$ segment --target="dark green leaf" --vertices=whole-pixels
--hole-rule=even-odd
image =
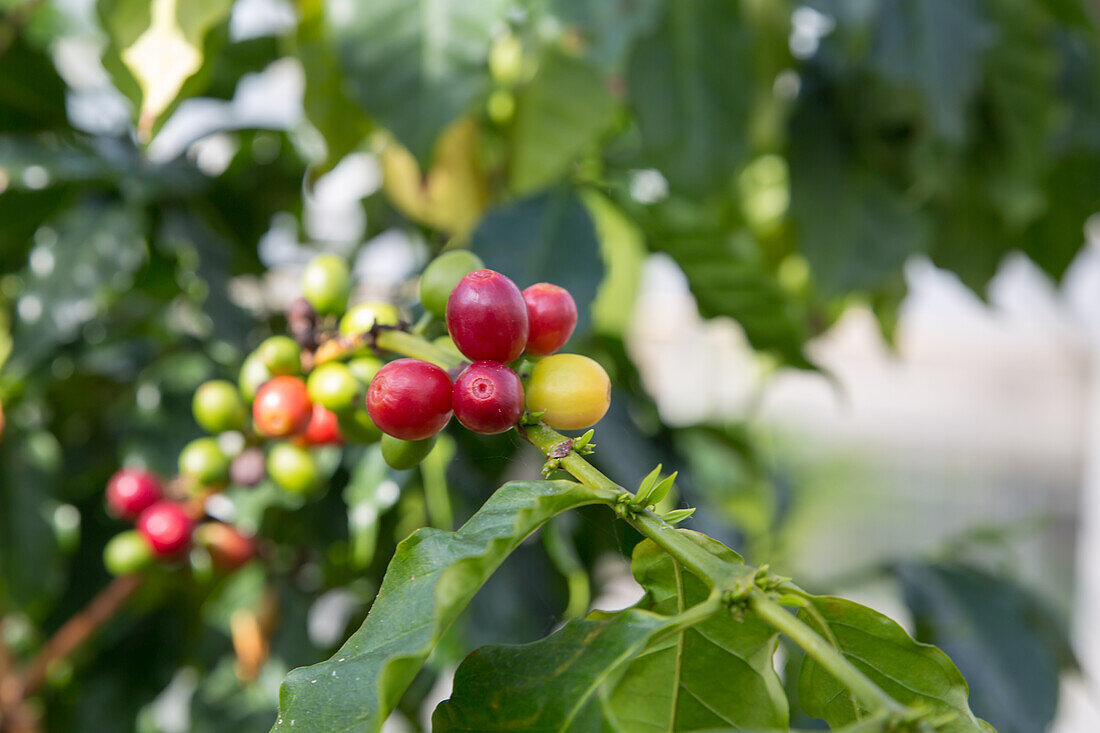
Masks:
[[[738,3],[733,0],[690,0],[666,3],[664,14],[651,33],[637,42],[630,59],[626,78],[641,137],[641,164],[658,168],[673,187],[692,193],[708,192],[729,181],[745,153],[749,111],[753,88],[752,61],[748,29],[742,20]]]
[[[65,85],[58,75],[48,54],[30,45],[23,36],[0,22],[0,132],[26,132],[64,128],[68,126],[65,102]],[[8,33],[15,35],[8,40]]]
[[[777,634],[752,615],[738,621],[723,613],[661,640],[630,664],[608,704],[620,729],[632,731],[690,731],[717,726],[773,728],[780,729],[787,727],[787,703],[781,682],[774,669],[773,658],[777,645]],[[676,615],[708,598],[709,588],[649,539],[636,546],[633,555],[633,575],[648,593],[639,606],[663,615]],[[741,557],[721,543],[701,534],[681,529],[680,533],[730,564],[743,564]]]
[[[378,731],[437,642],[485,581],[520,542],[555,514],[596,501],[591,491],[571,482],[512,482],[499,489],[470,520],[455,532],[421,528],[399,545],[366,622],[328,661],[290,672],[280,691],[280,716],[273,730],[333,733],[337,731]]]
[[[799,611],[801,619],[834,640],[845,657],[890,695],[905,705],[925,705],[933,715],[953,713],[957,716],[940,729],[946,733],[992,733],[993,729],[986,723],[975,718],[968,706],[966,681],[947,655],[935,647],[915,642],[898,624],[875,611],[845,599],[823,596],[812,599],[814,613]],[[807,656],[804,660],[799,674],[798,693],[800,704],[809,715],[823,719],[834,727],[855,722],[868,711],[857,709],[853,697],[839,682]]]
[[[449,123],[461,116],[489,85],[487,58],[492,29],[502,21],[503,0],[468,2],[464,0],[377,0],[370,2],[345,3],[329,2],[326,7],[327,32],[337,46],[349,95],[411,151],[426,171],[437,135]]]
[[[962,566],[905,563],[895,569],[915,620],[917,637],[944,649],[964,674],[970,686],[972,707],[1002,733],[1025,733],[1046,730],[1055,713],[1059,687],[1059,658],[1068,646],[1064,633],[1054,648],[1049,631],[1057,627],[1049,612],[1035,596],[1013,582]]]
[[[589,308],[603,275],[603,264],[594,226],[588,211],[571,189],[559,188],[554,190],[499,207],[488,212],[472,234],[471,247],[484,261],[486,265],[507,275],[522,289],[537,282],[545,281],[559,285],[570,291],[578,305],[578,335],[586,332],[590,321]]]

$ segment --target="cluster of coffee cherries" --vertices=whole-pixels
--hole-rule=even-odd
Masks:
[[[179,477],[168,485],[176,500],[166,499],[163,483],[147,472],[124,468],[112,479],[107,491],[108,508],[118,517],[136,521],[136,530],[118,535],[106,548],[106,563],[114,573],[132,572],[151,559],[174,560],[195,544],[205,546],[217,568],[233,569],[255,555],[255,540],[231,525],[204,520],[204,500],[230,486],[251,487],[267,479],[286,492],[309,497],[322,483],[316,452],[331,445],[381,443],[382,458],[396,471],[414,468],[431,452],[439,432],[454,418],[473,433],[498,434],[513,428],[528,413],[563,431],[587,428],[603,417],[610,403],[609,377],[597,362],[580,355],[555,353],[571,338],[577,323],[577,307],[568,290],[543,282],[521,291],[510,278],[489,269],[469,250],[453,250],[433,259],[420,278],[419,291],[423,311],[415,343],[431,349],[420,358],[402,357],[386,362],[375,341],[382,330],[407,331],[407,322],[395,304],[365,301],[348,307],[353,281],[345,261],[333,255],[316,256],[303,271],[300,297],[287,308],[288,335],[272,336],[261,343],[243,362],[237,383],[212,379],[197,388],[192,405],[196,423],[208,434],[189,443],[179,455]]]

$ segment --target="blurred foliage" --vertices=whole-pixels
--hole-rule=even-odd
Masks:
[[[756,0],[635,0],[594,4],[578,0],[302,2],[284,7],[290,19],[243,38],[231,20],[247,3],[101,0],[87,17],[63,3],[4,0],[0,10],[0,395],[8,426],[0,451],[0,608],[4,643],[21,662],[107,582],[101,547],[119,527],[103,510],[102,487],[120,462],[137,462],[171,475],[179,448],[199,432],[189,415],[190,393],[207,377],[235,374],[246,352],[281,326],[286,274],[319,249],[355,257],[395,230],[432,250],[470,245],[492,266],[524,282],[551,280],[571,288],[586,315],[572,345],[602,361],[614,378],[614,407],[599,429],[600,467],[631,486],[658,461],[681,468],[678,500],[701,507],[691,525],[765,560],[792,498],[749,426],[665,426],[642,383],[624,338],[646,253],[664,253],[682,268],[703,318],[732,317],[767,361],[812,369],[804,347],[855,302],[872,307],[888,335],[905,292],[901,266],[913,255],[927,256],[981,295],[1007,253],[1022,252],[1057,280],[1082,246],[1084,221],[1100,204],[1100,67],[1093,5],[1077,0],[809,0],[804,5]],[[264,537],[266,564],[219,581],[192,564],[148,583],[126,613],[52,676],[43,696],[46,729],[169,730],[182,704],[195,731],[264,730],[273,719],[275,687],[287,669],[324,657],[362,619],[397,541],[432,518],[465,519],[505,477],[529,469],[512,437],[477,439],[457,431],[442,506],[421,472],[388,472],[374,449],[346,452],[322,500],[304,505],[269,485],[228,491],[235,518]],[[922,637],[946,647],[971,682],[975,709],[1006,730],[1037,730],[1049,720],[1065,655],[1027,591],[965,566],[916,566],[899,570]],[[583,510],[556,525],[567,552],[524,546],[486,587],[428,664],[441,671],[487,640],[526,642],[544,634],[588,585],[599,557],[630,552],[639,538]],[[368,156],[383,178],[354,201],[364,225],[344,242],[310,235],[310,202],[337,164]],[[303,118],[252,115],[238,105],[245,83],[291,63]],[[228,620],[237,609],[271,612],[270,655],[253,678],[238,675]],[[401,707],[414,726],[435,671],[416,680]],[[369,286],[404,304],[412,288],[403,280]],[[102,74],[75,52],[99,53]],[[206,159],[223,145],[224,166]]]

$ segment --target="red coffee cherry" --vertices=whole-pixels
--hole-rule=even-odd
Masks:
[[[146,509],[161,499],[162,491],[159,479],[149,472],[131,468],[123,468],[116,472],[109,480],[106,491],[106,500],[109,511],[115,516],[132,521]]]
[[[527,306],[529,325],[529,333],[526,345],[526,353],[536,356],[544,356],[554,353],[568,341],[576,328],[578,317],[576,304],[570,293],[562,287],[548,283],[538,283],[525,289],[522,294]]]
[[[444,370],[427,362],[410,358],[402,358],[385,365],[374,377],[369,386],[366,401],[369,416],[376,426],[385,433],[403,440],[422,440],[436,434],[445,427],[451,416],[452,394],[451,379]]]
[[[476,270],[463,277],[452,292],[447,302],[446,321],[450,335],[461,353],[473,361],[486,361],[510,362],[521,355],[527,343],[529,328],[527,306],[519,289],[508,277],[491,270]]]
[[[518,422],[524,410],[524,390],[518,375],[505,365],[494,361],[479,361],[465,368],[456,380],[453,391],[453,409],[456,417],[463,426],[477,434],[495,434],[507,431]]]
[[[300,378],[289,376],[277,376],[265,383],[258,391],[253,406],[253,417],[257,430],[268,437],[278,438],[297,434],[305,430],[312,416],[312,407],[305,384]]]
[[[136,528],[145,538],[156,556],[164,558],[178,556],[190,546],[193,524],[191,519],[180,505],[170,501],[161,501],[144,510],[138,518]]]
[[[319,404],[314,403],[311,418],[305,430],[296,440],[304,447],[325,445],[340,444],[342,439],[337,416],[334,412],[328,410]]]

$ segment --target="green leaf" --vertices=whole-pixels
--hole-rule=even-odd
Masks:
[[[469,2],[462,0],[382,0],[349,3],[330,0],[325,7],[328,36],[335,42],[344,71],[347,93],[415,155],[423,171],[428,169],[434,143],[442,128],[463,114],[489,86],[487,59],[493,28],[503,21],[504,0]]]
[[[1055,713],[1059,689],[1060,659],[1069,648],[1064,628],[1052,633],[1059,625],[1037,597],[1012,581],[959,565],[904,563],[894,570],[903,587],[906,602],[914,616],[917,637],[944,649],[968,679],[974,712],[987,718],[1000,733],[1024,733],[1046,730]]]
[[[65,102],[65,85],[55,70],[51,59],[46,53],[30,45],[22,34],[16,34],[4,48],[5,41],[0,38],[0,132],[25,132],[64,128],[68,126]]]
[[[443,733],[450,731],[608,731],[601,707],[606,688],[621,674],[624,663],[642,652],[651,639],[671,624],[669,618],[638,610],[629,610],[604,619],[572,620],[556,633],[531,644],[509,646],[503,645],[484,647],[470,654],[456,672],[451,698],[437,707],[432,718],[433,730]]]
[[[641,138],[641,164],[659,169],[673,188],[692,193],[708,192],[726,184],[745,155],[749,112],[754,88],[749,33],[735,0],[689,0],[667,3],[664,13],[652,32],[636,43],[629,62],[626,79]]]
[[[471,247],[488,266],[503,273],[515,281],[521,289],[540,281],[552,282],[570,291],[578,305],[577,335],[586,333],[590,322],[589,305],[594,299],[603,274],[603,264],[593,223],[587,209],[572,190],[562,187],[493,209],[486,214],[471,236]]]
[[[846,658],[895,699],[907,706],[924,705],[934,715],[953,713],[957,716],[939,729],[947,733],[991,733],[993,729],[986,723],[975,718],[968,705],[968,687],[962,675],[948,656],[935,647],[916,642],[895,622],[875,611],[845,599],[821,596],[812,599],[813,612],[799,611],[799,617],[820,633],[832,638]],[[807,656],[799,672],[798,695],[802,707],[809,715],[823,719],[833,728],[856,721],[868,711],[857,709],[853,698],[839,682]]]
[[[639,34],[649,32],[657,20],[661,3],[657,0],[622,0],[618,2],[590,2],[586,0],[550,0],[548,11],[566,27],[567,31],[579,38],[588,60],[609,71],[619,72],[625,64],[632,45]]]
[[[615,104],[600,73],[586,62],[551,48],[544,54],[535,77],[516,92],[516,111],[512,131],[511,188],[520,193],[527,193],[555,182],[568,170],[578,156],[594,145],[613,120]]]
[[[974,0],[893,0],[883,3],[878,25],[873,56],[880,70],[897,81],[914,85],[921,91],[930,110],[932,119],[941,136],[953,142],[960,142],[965,136],[967,107],[979,85],[982,75],[982,55],[993,37],[993,31]]]
[[[327,661],[290,672],[280,690],[280,716],[273,731],[377,731],[441,637],[492,572],[529,535],[550,518],[569,509],[600,501],[591,490],[570,482],[510,482],[497,491],[468,522],[455,532],[421,528],[400,544],[388,568],[377,597],[364,625]]]
[[[378,446],[370,446],[364,451],[352,470],[351,476],[343,492],[343,498],[347,506],[351,560],[357,568],[367,568],[374,558],[379,534],[380,515],[392,507],[399,497],[397,485],[389,480],[389,472]]]
[[[654,644],[640,657],[632,662],[609,701],[609,708],[622,731],[694,731],[706,727],[763,728],[786,729],[788,718],[787,700],[772,660],[777,646],[777,634],[762,622],[750,615],[739,621],[724,614],[713,617]],[[647,592],[639,607],[664,615],[676,615],[708,598],[709,588],[649,539],[636,546],[633,555],[633,574]],[[680,529],[679,533],[730,564],[743,565],[741,557],[721,543],[702,534]]]

